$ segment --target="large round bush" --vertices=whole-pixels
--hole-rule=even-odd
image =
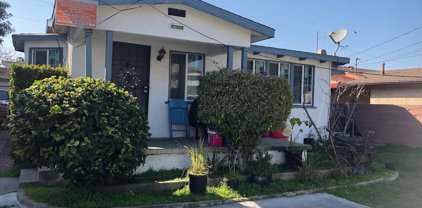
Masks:
[[[34,85],[18,94],[14,101],[14,107],[11,115],[10,126],[11,140],[14,153],[18,159],[29,162],[34,165],[41,166],[46,166],[58,172],[63,173],[63,177],[75,183],[96,183],[109,182],[113,176],[131,175],[138,166],[144,163],[145,157],[146,141],[149,136],[147,123],[144,113],[140,108],[132,95],[122,89],[117,88],[113,83],[87,78],[69,79],[52,77],[34,83]]]
[[[223,69],[218,71],[212,72],[202,77],[200,81],[198,103],[198,115],[200,120],[207,125],[216,130],[224,136],[230,139],[236,149],[241,151],[245,157],[250,156],[262,137],[264,131],[279,129],[287,119],[291,111],[292,105],[292,99],[287,80],[276,77],[266,77],[259,75],[255,75],[234,71],[228,71]]]

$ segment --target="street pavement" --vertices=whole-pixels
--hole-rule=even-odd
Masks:
[[[330,194],[324,193],[318,193],[316,194],[312,194],[295,196],[291,197],[284,197],[268,199],[253,201],[248,201],[239,203],[216,206],[214,207],[225,208],[314,208],[312,207],[319,208],[366,208],[368,207],[345,199],[340,198]]]

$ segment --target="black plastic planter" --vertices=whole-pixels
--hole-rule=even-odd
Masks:
[[[230,188],[234,190],[238,190],[239,184],[239,180],[237,179],[229,179],[227,182],[227,184]]]
[[[201,195],[205,195],[206,191],[207,183],[207,176],[205,175],[193,175],[189,174],[189,185],[190,191],[192,194]]]
[[[302,158],[302,153],[300,152],[294,152],[286,151],[284,152],[285,158],[285,167],[286,165],[288,169],[297,170],[303,165]]]
[[[271,177],[269,176],[252,175],[250,177],[250,181],[256,183],[260,185],[265,186],[269,185],[271,181]]]
[[[311,152],[315,150],[316,144],[316,140],[313,138],[304,138],[304,144],[309,145],[312,147],[312,150],[308,150],[308,152]]]

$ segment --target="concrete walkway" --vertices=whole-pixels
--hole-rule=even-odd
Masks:
[[[235,204],[229,204],[215,207],[228,208],[280,208],[308,208],[312,207],[325,208],[366,208],[368,207],[354,202],[343,199],[330,194],[324,193],[319,193],[315,194],[303,195],[291,197],[285,197],[269,199],[255,201],[251,201],[243,202]]]
[[[0,195],[7,194],[7,193],[16,192],[18,187],[19,181],[19,179],[17,178],[0,178]]]
[[[17,199],[17,193],[15,192],[13,193],[6,194],[4,195],[0,195],[0,207],[15,208],[23,208],[23,206],[19,204],[18,200]]]

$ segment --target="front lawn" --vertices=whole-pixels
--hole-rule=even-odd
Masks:
[[[190,195],[188,187],[175,191],[137,193],[131,192],[105,193],[96,192],[85,188],[77,187],[64,183],[52,187],[34,186],[29,186],[24,188],[25,194],[34,200],[57,206],[70,207],[104,207],[125,206],[142,205],[185,202],[194,202],[212,200],[219,200],[232,199],[242,197],[248,197],[258,195],[269,195],[280,194],[285,192],[344,185],[357,183],[358,182],[386,176],[390,176],[393,172],[386,170],[380,163],[375,163],[367,175],[359,178],[353,177],[348,177],[337,175],[325,179],[316,184],[308,183],[301,183],[295,180],[289,181],[274,181],[268,186],[262,186],[252,183],[241,183],[238,191],[234,191],[225,185],[221,185],[218,187],[208,187],[207,194],[203,196]]]
[[[377,160],[382,161],[392,161],[401,175],[396,181],[377,184],[364,187],[348,187],[329,191],[331,193],[344,198],[373,207],[380,207],[384,208],[389,207],[393,208],[400,207],[422,207],[422,179],[422,148],[414,149],[396,146],[386,146],[377,148]]]

